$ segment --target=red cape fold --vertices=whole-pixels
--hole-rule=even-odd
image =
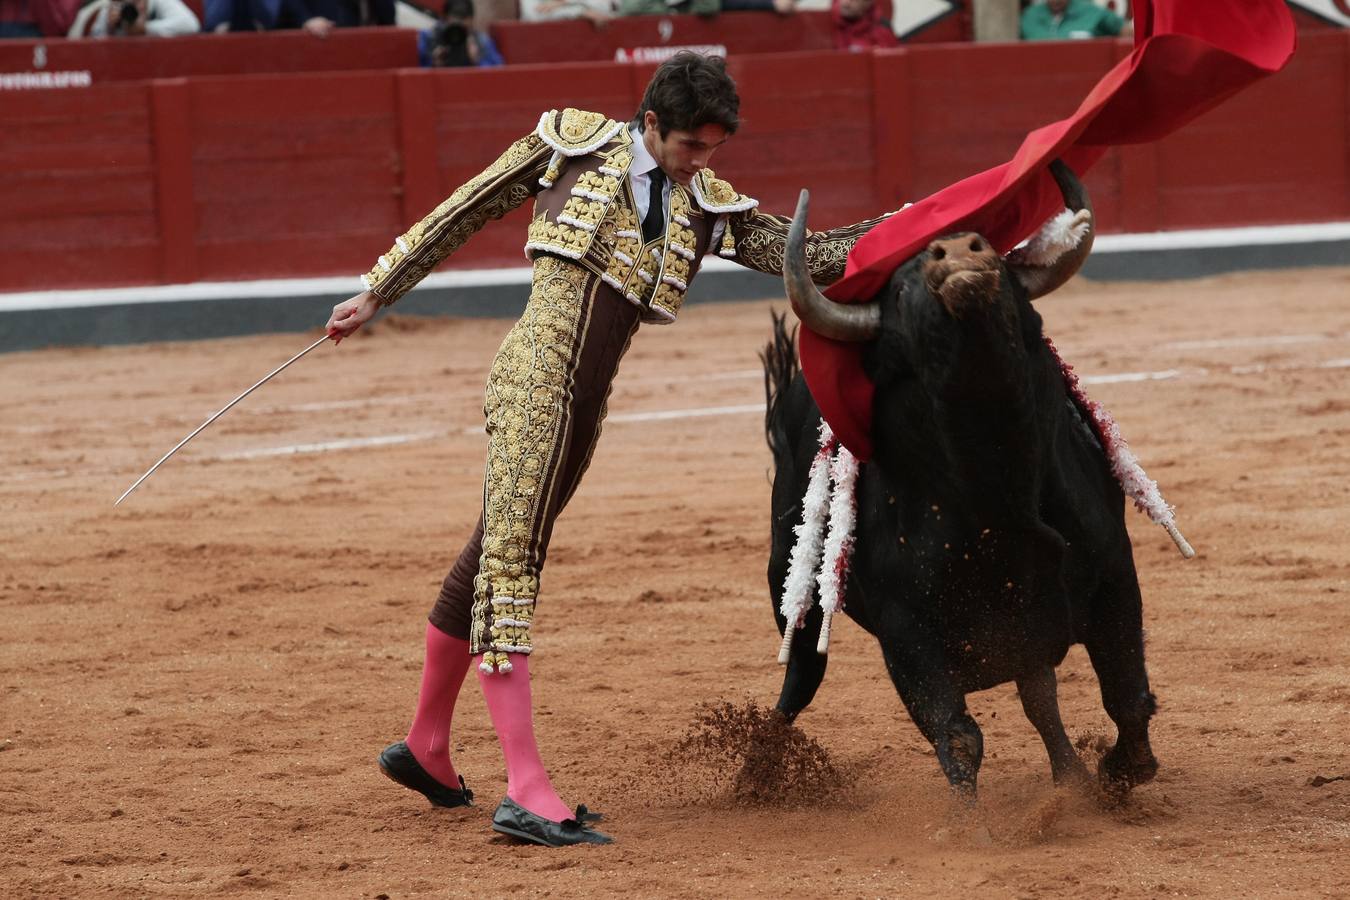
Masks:
[[[1030,132],[1011,161],[963,180],[900,211],[859,240],[849,257],[844,277],[824,291],[833,301],[867,302],[883,288],[894,271],[938,236],[959,231],[978,231],[1005,253],[1063,208],[1063,199],[1047,167],[1057,156],[1081,176],[1112,146],[1150,142],[1168,135],[1253,82],[1284,67],[1296,45],[1294,23],[1283,0],[1136,0],[1134,52],[1104,75],[1072,116]],[[829,340],[803,327],[800,345],[802,367],[812,393],[836,436],[861,460],[871,456],[871,416],[874,387],[862,369],[860,345]]]

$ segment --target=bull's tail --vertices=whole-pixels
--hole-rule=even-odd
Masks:
[[[796,342],[798,330],[796,324],[789,330],[786,321],[786,313],[780,314],[771,310],[773,326],[773,338],[759,354],[763,365],[766,401],[765,426],[766,440],[775,457],[791,452],[788,436],[779,414],[779,405],[785,392],[799,371]]]

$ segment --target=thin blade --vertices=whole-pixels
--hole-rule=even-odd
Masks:
[[[328,335],[325,335],[270,372],[256,383],[240,394],[184,438],[162,457],[128,488],[114,503],[115,508],[165,462],[193,438],[239,402],[296,361],[330,339]]]

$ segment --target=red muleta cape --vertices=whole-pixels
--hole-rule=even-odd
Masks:
[[[824,291],[836,302],[866,302],[882,290],[893,271],[938,236],[959,231],[978,231],[1005,254],[1064,206],[1062,197],[1047,167],[1057,156],[1081,176],[1112,146],[1158,140],[1212,108],[1251,83],[1284,67],[1296,46],[1294,22],[1283,0],[1135,0],[1135,50],[1102,78],[1072,116],[1030,132],[1010,162],[969,177],[897,213],[858,241],[849,257],[844,277]],[[825,338],[803,327],[800,345],[801,364],[810,390],[836,436],[862,461],[871,456],[871,416],[874,387],[862,370],[860,346]]]

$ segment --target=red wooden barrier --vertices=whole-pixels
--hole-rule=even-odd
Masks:
[[[338,29],[322,39],[299,31],[104,40],[0,40],[0,76],[48,76],[61,79],[55,86],[76,88],[109,82],[220,75],[395,69],[417,66],[416,33],[409,28]],[[584,19],[554,23],[496,22],[491,29],[507,61],[534,64],[585,61],[613,62],[619,49],[656,48],[684,45],[721,45],[734,55],[829,49],[833,46],[828,13],[806,12],[783,17],[768,13],[729,13],[707,19],[689,16],[620,18],[600,30]],[[961,16],[949,15],[924,28],[909,41],[960,41],[963,37]]]
[[[652,66],[584,63],[506,69],[217,77],[98,86],[86,90],[11,92],[0,108],[0,290],[362,273],[399,233],[533,126],[542,110],[572,104],[626,119],[635,108]],[[1068,113],[1126,47],[1117,41],[1034,45],[913,47],[866,56],[825,52],[735,57],[729,62],[742,90],[743,129],[715,158],[715,168],[771,211],[788,212],[803,185],[814,190],[813,224],[827,227],[875,215],[1008,158],[1027,129]],[[1350,32],[1307,33],[1290,68],[1209,113],[1167,141],[1111,152],[1088,178],[1103,231],[1137,231],[1350,219],[1350,86]],[[520,265],[525,210],[477,235],[452,261],[459,268]]]

